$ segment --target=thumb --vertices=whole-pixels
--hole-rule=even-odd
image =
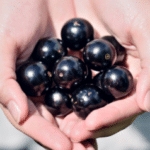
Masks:
[[[134,44],[137,48],[139,52],[139,55],[141,63],[141,72],[140,72],[138,80],[137,85],[136,91],[137,101],[140,108],[145,111],[149,111],[150,113],[150,27],[150,22],[148,25],[148,21],[147,19],[147,23],[145,26],[143,23],[143,27],[138,30],[136,30],[133,34],[133,40]]]
[[[17,123],[24,121],[28,114],[28,108],[27,97],[22,91],[19,85],[16,81],[16,76],[15,71],[16,67],[17,49],[16,41],[15,43],[10,37],[6,37],[2,36],[4,37],[0,37],[0,78],[0,103],[6,107],[9,111],[12,116]]]

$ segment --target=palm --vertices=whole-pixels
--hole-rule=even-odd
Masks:
[[[79,143],[73,144],[58,128],[58,126],[53,116],[44,109],[32,98],[33,102],[23,93],[20,87],[16,81],[16,74],[15,76],[16,65],[17,63],[17,67],[29,58],[38,40],[47,36],[53,36],[60,37],[60,29],[65,21],[75,16],[72,10],[72,2],[68,0],[67,4],[62,6],[62,0],[56,2],[52,0],[53,1],[42,0],[38,1],[34,0],[30,0],[23,2],[17,0],[12,2],[1,1],[1,5],[4,9],[4,15],[1,16],[2,25],[1,26],[2,30],[1,37],[8,41],[0,41],[5,43],[3,48],[6,49],[6,53],[2,53],[1,60],[0,64],[3,71],[1,75],[3,78],[1,78],[1,98],[4,105],[7,105],[8,101],[12,100],[19,106],[20,110],[19,110],[21,118],[12,118],[8,109],[1,104],[1,107],[8,118],[13,125],[18,129],[46,146],[50,147],[53,149],[69,149],[73,146],[74,149],[83,149],[86,147],[93,147],[89,142],[83,143]],[[63,15],[63,19],[56,19]],[[3,76],[7,71],[7,75],[4,77]],[[69,13],[65,14],[67,9]],[[6,62],[6,58],[9,60]],[[6,64],[4,66],[4,61]],[[24,119],[27,117],[26,121]],[[15,120],[18,122],[16,124]],[[15,114],[19,112],[15,112]]]
[[[7,39],[10,46],[4,46],[1,39],[1,43],[4,49],[8,49],[7,53],[0,57],[0,66],[5,74],[7,71],[7,76],[3,77],[3,74],[0,74],[1,78],[1,90],[3,93],[1,97],[2,103],[7,104],[6,99],[15,99],[21,109],[21,122],[28,115],[28,119],[21,125],[16,124],[5,107],[1,106],[7,116],[13,124],[13,125],[33,138],[48,146],[50,145],[55,149],[61,149],[65,142],[66,149],[69,149],[69,140],[58,128],[58,126],[67,135],[74,140],[79,141],[85,140],[92,137],[107,136],[113,134],[129,125],[132,122],[143,107],[140,102],[137,102],[135,92],[128,98],[112,103],[101,109],[96,110],[91,113],[85,121],[80,119],[73,113],[70,114],[63,118],[54,118],[45,108],[33,103],[29,100],[27,101],[27,97],[21,90],[15,79],[16,79],[15,73],[16,53],[17,55],[17,63],[18,65],[24,61],[30,56],[35,45],[39,39],[50,35],[54,35],[60,39],[60,31],[63,24],[69,19],[75,17],[83,17],[91,22],[95,30],[95,38],[102,36],[111,34],[115,36],[124,47],[125,45],[127,52],[127,64],[135,79],[137,79],[141,69],[139,56],[134,44],[130,41],[131,37],[136,30],[134,30],[132,34],[131,29],[135,27],[130,25],[130,23],[134,17],[129,17],[131,12],[127,12],[125,5],[118,0],[114,0],[117,5],[113,5],[111,0],[104,1],[98,0],[90,1],[92,0],[77,0],[73,2],[70,0],[66,0],[65,3],[60,0],[55,1],[51,0],[39,1],[33,0],[27,1],[22,4],[16,0],[17,8],[13,11],[6,11],[7,20],[2,14],[1,19],[2,23],[1,27],[3,31],[0,34],[2,38],[9,34]],[[2,1],[2,5],[11,6],[11,3]],[[100,129],[97,136],[94,130]],[[5,58],[9,60],[4,66]],[[122,13],[122,8],[117,4],[120,4],[124,8]],[[27,115],[28,106],[29,102],[29,113]],[[106,135],[105,129],[110,132]],[[117,10],[117,14],[112,10]],[[111,129],[115,129],[112,134]],[[93,131],[86,130],[88,128]],[[10,54],[8,59],[7,54]],[[9,67],[7,69],[3,66]],[[136,16],[136,14],[130,16]]]
[[[127,5],[122,1],[116,0],[115,2],[110,0],[104,1],[99,0],[91,1],[84,0],[82,1],[75,1],[76,11],[77,17],[81,17],[85,18],[91,22],[94,27],[96,32],[95,36],[96,38],[107,35],[111,35],[115,36],[120,43],[126,48],[127,55],[126,64],[127,67],[131,72],[135,80],[135,89],[137,83],[141,82],[138,78],[141,72],[141,60],[139,56],[139,53],[136,47],[137,45],[133,44],[132,38],[134,37],[136,32],[132,30],[134,30],[135,23],[133,19],[135,19],[137,14],[136,12],[133,12],[132,15],[128,15],[132,12],[126,12],[128,11],[127,7],[132,7]],[[139,114],[143,112],[144,109],[142,103],[137,100],[137,94],[134,89],[131,95],[126,98],[114,102],[108,105],[103,108],[95,110],[88,116],[86,120],[79,119],[74,113],[69,114],[68,116],[63,119],[60,125],[60,128],[64,133],[75,141],[82,141],[89,138],[94,138],[106,136],[109,136],[125,128],[131,124]],[[95,74],[93,71],[93,75]],[[92,22],[91,20],[92,17]],[[138,31],[138,26],[137,29]]]
[[[45,0],[41,0],[37,1],[36,0],[18,1],[19,0],[11,1],[4,1],[6,0],[0,2],[3,11],[1,13],[1,26],[0,24],[1,31],[0,35],[1,39],[1,47],[0,66],[2,70],[0,74],[1,78],[1,85],[0,87],[1,91],[1,95],[0,97],[1,101],[5,106],[1,105],[1,107],[8,118],[13,125],[18,129],[31,137],[36,140],[53,149],[62,149],[63,144],[65,143],[65,149],[70,149],[71,143],[67,137],[60,131],[55,123],[51,123],[51,120],[46,120],[39,112],[35,104],[30,101],[27,97],[22,91],[20,87],[16,81],[16,74],[15,76],[16,64],[17,66],[21,64],[28,59],[32,52],[35,45],[39,39],[48,36],[56,34],[55,30],[56,30],[53,26],[53,17],[50,17],[49,1]],[[10,100],[13,102],[9,108],[16,108],[17,112],[12,113],[14,117],[13,119],[10,113],[6,107]],[[25,118],[29,118],[28,119],[24,121]],[[67,17],[63,19],[65,19],[70,16],[65,16]],[[18,116],[19,112],[21,114]]]

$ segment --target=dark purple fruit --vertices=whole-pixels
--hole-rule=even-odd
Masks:
[[[70,90],[74,87],[78,86],[80,83],[87,79],[88,75],[88,71],[87,67],[83,61],[78,58],[74,56],[64,56],[56,65],[54,71],[54,81],[59,88]]]
[[[76,85],[73,84],[71,88],[70,92],[72,92],[82,85],[87,84],[93,83],[92,82],[92,74],[91,69],[88,68],[88,76],[77,85],[75,84]]]
[[[120,44],[116,39],[115,37],[111,36],[106,36],[102,37],[102,39],[106,40],[112,44],[113,44],[114,48],[115,47],[117,54],[117,59],[115,63],[119,63],[124,61],[126,55],[125,48],[122,46]]]
[[[79,50],[83,48],[89,41],[93,40],[94,36],[94,30],[92,26],[87,20],[80,18],[74,18],[66,22],[62,28],[61,33],[61,35],[62,39],[66,46],[72,50]]]
[[[50,68],[52,68],[57,60],[58,60],[64,56],[67,55],[67,50],[63,45],[62,41],[58,39],[54,38],[43,38],[45,39],[41,39],[37,44],[34,49],[33,53],[31,57],[33,57],[33,59],[37,61],[41,61],[47,66]]]
[[[17,74],[17,80],[20,85],[22,89],[28,96],[35,97],[43,95],[48,91],[51,86],[52,82],[52,76],[51,72],[47,71],[47,69],[45,65],[41,62],[27,62],[24,64],[18,69]]]
[[[94,77],[92,83],[98,87],[100,88],[103,93],[103,99],[105,100],[109,103],[115,100],[114,97],[106,92],[105,91],[102,84],[104,75],[104,72],[100,72],[95,76]]]
[[[73,110],[77,115],[78,116],[83,119],[85,119],[90,112],[98,108],[102,107],[108,103],[102,98],[103,93],[102,92],[98,87],[94,85],[86,84],[87,85],[83,85],[74,91],[72,95],[72,100],[71,98]]]
[[[55,116],[57,115],[58,116],[64,116],[68,114],[72,110],[71,99],[68,94],[63,91],[63,90],[56,87],[51,89],[50,89],[46,95],[45,98],[45,103],[49,111]]]
[[[108,69],[107,68],[112,66],[115,62],[117,57],[116,51],[113,45],[105,40],[100,39],[96,39],[88,43],[84,49],[83,53],[83,57],[85,62],[91,69],[99,71],[104,69]]]
[[[131,92],[134,86],[133,78],[132,75],[125,67],[121,66],[113,66],[113,67],[107,70],[104,75],[102,81],[103,88],[107,94],[112,96],[116,99],[124,98],[126,96]]]

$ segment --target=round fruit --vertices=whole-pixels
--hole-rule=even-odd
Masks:
[[[105,40],[106,40],[112,44],[113,44],[114,48],[115,47],[117,54],[117,59],[115,63],[119,63],[124,61],[126,55],[125,48],[119,44],[119,43],[116,39],[115,37],[111,36],[105,36],[101,38]]]
[[[88,74],[85,78],[85,79],[81,81],[77,86],[77,84],[73,84],[71,87],[72,90],[69,91],[72,92],[77,88],[81,86],[81,85],[88,84],[92,83],[92,73],[91,69],[88,68],[88,67],[87,65],[88,73]]]
[[[45,65],[40,62],[27,62],[21,66],[17,72],[17,78],[18,82],[20,85],[23,91],[29,96],[35,97],[39,96],[44,95],[47,90],[51,87],[52,81],[51,72],[47,71],[47,69]]]
[[[112,66],[115,63],[116,59],[117,56],[116,51],[113,45],[105,40],[100,39],[96,39],[88,43],[84,49],[83,53],[83,57],[85,62],[91,69],[99,71],[107,68]]]
[[[64,116],[68,114],[72,109],[71,108],[71,99],[68,94],[63,91],[63,90],[56,87],[51,89],[50,89],[46,95],[45,98],[45,103],[48,109],[52,114],[56,116],[56,115],[59,116]]]
[[[109,96],[107,92],[105,92],[105,91],[102,84],[103,79],[104,75],[104,72],[99,72],[95,77],[94,75],[93,81],[92,81],[94,85],[95,85],[100,88],[103,93],[103,99],[107,101],[109,103],[115,100],[113,96],[109,94]]]
[[[87,20],[80,18],[74,18],[66,22],[62,28],[61,32],[61,36],[63,41],[67,47],[68,47],[72,50],[79,50],[83,48],[89,41],[93,40],[94,34],[94,30],[92,26]]]
[[[41,39],[37,44],[34,49],[33,53],[31,57],[33,57],[33,59],[37,61],[41,61],[47,66],[50,68],[52,68],[53,67],[55,62],[64,56],[67,55],[67,50],[63,45],[62,41],[58,39],[54,38],[43,38],[45,39]]]
[[[87,67],[83,61],[78,58],[74,56],[65,56],[56,64],[53,75],[54,79],[54,81],[59,88],[70,90],[71,90],[73,86],[75,88],[77,86],[86,79],[87,79],[88,75],[88,71]]]
[[[128,95],[132,90],[134,86],[132,74],[124,67],[122,66],[113,66],[113,67],[107,70],[104,74],[102,81],[103,88],[107,94],[112,96],[116,99],[119,99],[124,97]]]
[[[74,91],[72,95],[72,99],[71,99],[73,107],[73,111],[78,115],[76,116],[82,117],[80,118],[85,119],[89,113],[95,109],[102,107],[107,104],[107,102],[103,100],[102,96],[103,94],[100,89],[96,86],[94,85],[87,84],[83,85]]]

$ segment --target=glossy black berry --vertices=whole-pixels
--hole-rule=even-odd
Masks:
[[[33,59],[37,61],[41,61],[47,66],[49,67],[47,68],[52,68],[57,60],[58,60],[64,56],[67,55],[67,50],[63,45],[62,41],[58,39],[54,38],[43,38],[45,39],[41,39],[37,44],[34,49],[33,53],[31,57],[33,57]]]
[[[117,57],[116,51],[113,45],[105,40],[100,39],[96,39],[88,43],[84,49],[83,54],[83,58],[85,62],[91,69],[99,71],[104,69],[108,69],[107,68],[112,66],[115,62]]]
[[[115,98],[111,95],[106,92],[105,91],[103,85],[104,72],[105,74],[104,70],[103,72],[99,72],[96,76],[95,75],[92,81],[93,84],[100,88],[103,93],[103,99],[107,101],[109,103],[115,100]]]
[[[102,95],[103,94],[100,89],[96,86],[95,85],[85,84],[87,85],[83,85],[77,89],[73,92],[71,102],[72,100],[73,110],[77,115],[78,116],[83,119],[85,119],[89,113],[95,109],[102,107],[107,104],[107,102],[103,100]]]
[[[93,40],[94,36],[94,30],[92,26],[87,20],[80,18],[74,18],[66,22],[62,28],[61,33],[61,35],[62,39],[66,46],[72,50],[79,50],[83,48],[89,41]]]
[[[71,87],[71,88],[70,92],[74,92],[74,90],[75,90],[82,85],[87,84],[93,83],[92,82],[92,74],[91,69],[87,67],[88,74],[89,75],[85,76],[85,79],[81,81],[77,86],[77,84],[73,84]]]
[[[83,61],[78,58],[74,56],[65,56],[56,64],[53,75],[54,79],[54,82],[61,88],[71,90],[72,88],[77,86],[86,79],[87,79],[88,75],[88,71],[87,67]]]
[[[104,89],[107,94],[112,96],[116,99],[119,99],[124,97],[128,95],[132,90],[134,86],[133,77],[132,75],[125,67],[121,66],[113,66],[113,67],[109,69],[106,71],[102,80],[102,84]]]
[[[106,40],[112,44],[113,44],[114,48],[115,47],[117,54],[117,58],[115,63],[119,63],[124,61],[125,59],[126,53],[125,48],[121,45],[120,44],[116,39],[115,37],[111,36],[105,36],[101,38],[105,40]]]
[[[55,87],[51,89],[50,89],[46,95],[45,98],[45,103],[48,109],[52,114],[56,116],[56,115],[59,116],[64,116],[68,114],[72,109],[71,100],[70,96],[61,89],[60,89],[56,87]]]
[[[43,95],[48,91],[51,86],[52,82],[52,76],[51,72],[48,71],[46,66],[43,63],[39,62],[27,62],[21,66],[17,71],[17,80],[21,87],[24,92],[29,96],[35,97]]]

